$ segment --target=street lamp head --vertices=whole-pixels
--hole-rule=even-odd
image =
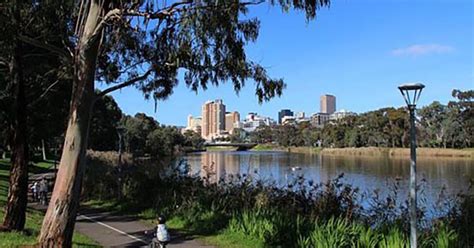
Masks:
[[[406,103],[409,108],[415,108],[418,100],[424,87],[426,87],[422,84],[420,83],[410,83],[406,84],[403,84],[398,87],[405,100]]]

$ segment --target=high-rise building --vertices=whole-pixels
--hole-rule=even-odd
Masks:
[[[200,117],[194,117],[191,115],[189,115],[188,118],[187,125],[184,131],[191,130],[197,133],[201,134],[202,130],[201,131],[202,122],[202,118]]]
[[[237,125],[240,121],[240,116],[239,112],[233,111],[235,112],[227,112],[225,116],[225,131],[229,133],[233,133],[233,132],[237,122]]]
[[[356,113],[342,109],[343,110],[340,110],[331,114],[330,119],[333,120],[340,120],[345,118],[349,116],[355,116],[356,114]]]
[[[283,117],[288,116],[293,116],[293,112],[291,110],[287,109],[282,109],[278,114],[278,123],[281,124],[282,124],[282,121]]]
[[[209,140],[218,135],[220,132],[225,130],[225,116],[226,110],[222,100],[218,99],[218,100],[206,102],[202,107],[202,121],[201,134],[202,138]]]
[[[335,96],[326,94],[327,95],[322,95],[320,99],[320,112],[326,114],[331,114],[335,112],[336,110],[336,98]]]
[[[332,115],[325,113],[318,113],[311,116],[310,121],[311,125],[317,127],[322,127],[330,120],[330,116]]]
[[[272,119],[268,117],[260,116],[256,113],[255,113],[250,112],[246,117],[242,124],[242,129],[247,132],[251,132],[255,131],[258,127],[265,126],[272,126],[276,124],[276,122]]]

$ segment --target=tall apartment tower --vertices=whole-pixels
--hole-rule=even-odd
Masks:
[[[336,98],[335,96],[326,94],[327,95],[322,95],[320,99],[320,112],[326,114],[331,114],[335,112],[336,110]]]
[[[240,122],[240,116],[239,112],[235,111],[234,112],[230,112],[226,113],[225,118],[225,130],[230,133],[233,133],[235,124],[236,123]]]
[[[221,131],[225,130],[225,116],[226,112],[225,107],[222,100],[218,99],[218,100],[206,102],[202,107],[202,121],[201,134],[202,138],[207,139],[211,139]]]

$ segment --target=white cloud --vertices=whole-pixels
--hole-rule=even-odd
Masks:
[[[449,53],[455,50],[453,47],[445,45],[435,44],[416,44],[407,47],[395,49],[391,51],[391,54],[397,56],[419,56],[431,54],[436,54]]]

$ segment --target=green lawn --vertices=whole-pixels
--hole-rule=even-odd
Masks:
[[[18,247],[24,245],[30,245],[35,244],[37,236],[39,233],[43,217],[43,213],[39,211],[29,208],[27,211],[27,219],[25,232],[0,233],[0,247]],[[4,207],[6,203],[8,191],[8,180],[10,163],[5,160],[0,160],[0,220],[3,220],[4,214]],[[73,239],[73,247],[100,247],[96,243],[85,236],[77,233],[75,233]],[[38,166],[34,166],[30,171],[37,172],[43,171],[45,168],[49,168],[52,164],[49,162],[41,162]]]

